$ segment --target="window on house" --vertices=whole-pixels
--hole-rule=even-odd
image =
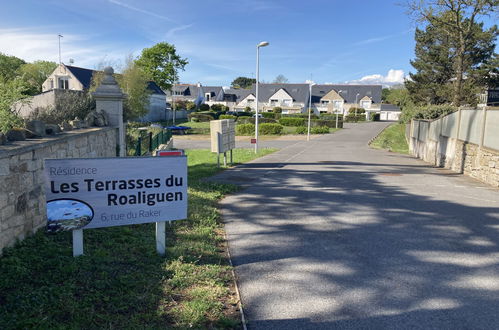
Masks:
[[[247,103],[249,104],[253,104],[254,103],[254,99],[247,99]]]
[[[62,77],[58,79],[58,88],[61,89],[69,89],[69,81],[67,77]]]
[[[283,105],[287,106],[291,106],[292,102],[292,100],[290,99],[287,99],[283,100]]]
[[[210,101],[211,97],[211,94],[209,93],[205,93],[205,99],[206,101]]]
[[[370,107],[371,102],[369,101],[362,101],[361,103],[361,107],[365,109]]]
[[[278,100],[276,99],[271,99],[270,101],[270,105],[273,106],[277,105],[278,104]]]
[[[49,82],[49,88],[50,90],[54,89],[54,83],[53,79],[50,79]]]
[[[329,104],[329,100],[321,100],[321,104],[324,105],[325,105]]]
[[[344,101],[336,100],[334,102],[333,100],[333,105],[334,109],[341,109],[343,102]]]

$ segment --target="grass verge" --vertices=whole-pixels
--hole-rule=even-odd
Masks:
[[[370,144],[373,148],[389,150],[390,151],[404,154],[408,154],[409,152],[408,144],[407,144],[405,136],[405,124],[393,124],[388,127]]]
[[[226,257],[226,247],[216,203],[226,194],[236,190],[236,186],[206,182],[201,179],[218,172],[215,155],[206,150],[189,150],[187,154],[189,166],[189,208],[187,220],[174,222],[167,229],[167,257],[158,256],[155,251],[154,224],[104,228],[85,231],[85,256],[73,258],[71,248],[71,233],[46,234],[43,229],[11,248],[5,249],[0,262],[0,329],[39,328],[43,329],[160,328],[233,328],[239,326],[239,315],[236,297],[232,285],[231,270]],[[256,157],[251,150],[235,149],[234,160],[241,163],[274,151],[262,149]]]

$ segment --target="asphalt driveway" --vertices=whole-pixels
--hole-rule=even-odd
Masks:
[[[220,174],[214,179],[242,185],[245,189],[223,200],[221,207],[249,329],[488,329],[499,328],[499,191],[468,178],[445,170],[433,168],[414,158],[368,148],[367,142],[384,127],[387,123],[367,123],[350,126],[338,133],[292,144],[276,153]]]

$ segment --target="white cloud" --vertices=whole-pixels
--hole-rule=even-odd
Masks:
[[[10,29],[0,29],[0,52],[18,57],[28,62],[40,60],[59,62],[59,57],[58,34],[49,32],[40,32],[44,27],[38,27],[36,28]],[[90,36],[71,34],[64,34],[61,40],[61,55],[63,63],[69,63],[69,59],[73,57],[76,66],[92,68],[99,62],[104,60],[109,61],[123,61],[123,54],[130,53],[110,44],[103,46],[98,45],[88,46],[93,41]]]
[[[390,69],[385,77],[380,74],[376,74],[364,76],[357,80],[348,81],[345,83],[352,84],[381,84],[385,86],[391,86],[404,83],[406,77],[404,71],[395,69]]]

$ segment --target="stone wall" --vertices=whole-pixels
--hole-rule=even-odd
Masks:
[[[83,158],[116,157],[117,128],[105,127],[71,131],[54,137],[16,142],[0,147],[0,254],[4,247],[12,246],[17,240],[21,240],[46,224],[46,205],[44,193],[44,180],[43,171],[45,158]]]
[[[499,187],[499,151],[456,138],[440,135],[430,138],[429,122],[425,121],[413,121],[409,137],[409,147],[412,155],[436,166],[443,167],[469,176],[495,187]],[[423,130],[426,134],[420,134]],[[422,130],[423,125],[427,128]]]

